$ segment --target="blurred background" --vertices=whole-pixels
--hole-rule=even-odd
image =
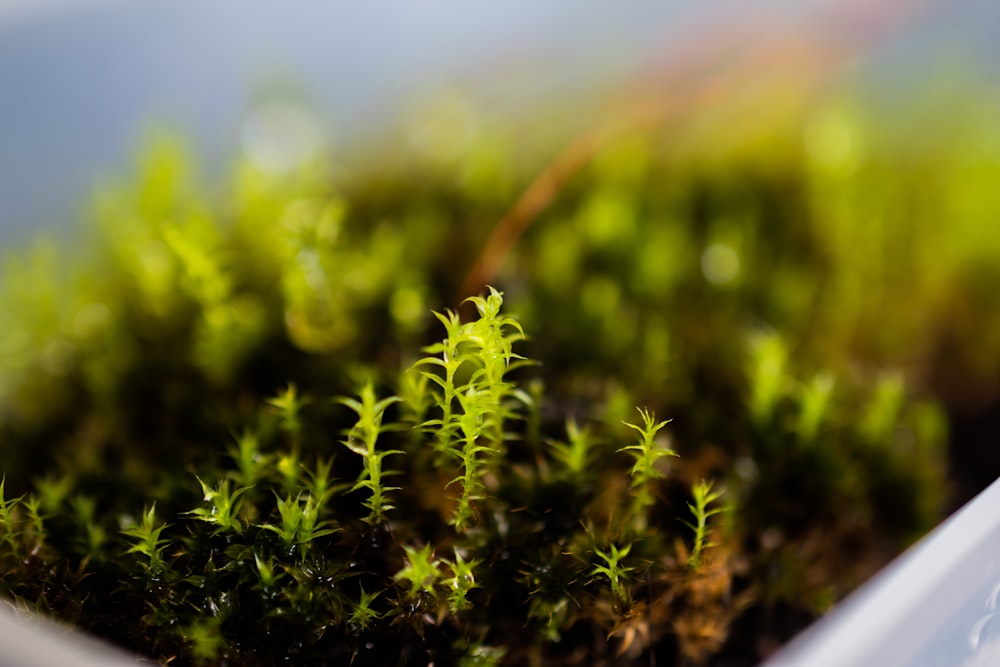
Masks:
[[[994,231],[1000,208],[992,194],[1000,163],[996,115],[1000,5],[989,0],[771,1],[757,3],[516,1],[486,6],[444,0],[404,3],[383,0],[356,5],[302,0],[277,6],[261,1],[7,0],[0,9],[0,248],[17,253],[43,231],[64,242],[98,218],[98,193],[139,174],[137,159],[161,129],[183,139],[209,192],[222,192],[240,160],[270,174],[291,173],[317,160],[357,197],[358,226],[375,225],[383,203],[421,191],[420,177],[464,187],[473,208],[440,212],[438,223],[412,222],[416,235],[449,234],[467,222],[450,256],[480,256],[459,287],[463,267],[429,280],[421,298],[454,290],[468,295],[490,281],[540,285],[556,298],[577,269],[587,274],[592,314],[602,322],[668,307],[676,315],[674,356],[697,358],[729,344],[686,327],[682,297],[712,316],[733,307],[733,325],[768,323],[802,342],[795,354],[854,372],[859,363],[902,369],[916,388],[941,400],[949,414],[953,509],[1000,473],[1000,363],[1000,313],[994,307],[1000,257]],[[661,322],[606,333],[603,349],[622,354]],[[650,269],[625,286],[635,251],[623,250],[646,233]],[[601,352],[572,345],[550,329],[551,345],[568,365]],[[521,307],[528,320],[557,312],[538,295]],[[368,161],[378,175],[366,185],[342,176]],[[662,393],[651,376],[634,389],[683,406],[683,400]],[[657,216],[683,221],[673,239]],[[426,257],[412,262],[440,268],[429,240]],[[639,148],[618,136],[648,131]],[[517,239],[539,217],[520,248]],[[368,195],[373,221],[363,219]]]
[[[813,69],[799,73],[820,85],[844,76],[857,77],[883,93],[931,76],[934,71],[960,62],[990,76],[997,70],[1000,6],[990,0],[865,2],[772,0],[751,3],[625,0],[616,3],[524,0],[476,5],[454,1],[332,3],[304,0],[277,5],[261,1],[130,2],[125,0],[5,0],[0,7],[0,247],[26,239],[39,229],[65,229],[84,212],[95,184],[125,172],[149,128],[159,124],[189,136],[211,174],[255,140],[252,110],[270,98],[295,102],[314,115],[314,125],[297,129],[345,146],[397,119],[429,92],[452,88],[481,97],[489,107],[508,111],[577,99],[581,113],[596,101],[659,77],[658,92],[681,104],[697,93],[691,83],[754,53],[756,68],[740,70],[742,84],[791,65]],[[760,58],[764,46],[790,49],[776,61]],[[683,74],[686,85],[661,85]]]

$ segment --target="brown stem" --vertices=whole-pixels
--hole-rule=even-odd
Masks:
[[[862,0],[853,0],[818,9],[805,25],[774,25],[774,21],[743,26],[731,20],[724,29],[696,30],[668,54],[671,65],[653,72],[650,77],[639,77],[623,90],[623,105],[606,120],[580,133],[541,171],[495,226],[461,285],[456,302],[480,292],[488,284],[494,282],[502,266],[524,232],[552,202],[567,183],[610,140],[630,132],[685,121],[750,84],[778,73],[797,82],[799,94],[813,93],[836,73],[836,69],[932,7],[936,0],[887,0],[882,6]]]

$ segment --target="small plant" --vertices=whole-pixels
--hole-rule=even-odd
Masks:
[[[254,552],[254,560],[259,577],[259,581],[260,589],[266,594],[273,590],[282,576],[278,571],[277,573],[273,559],[263,560],[260,555]]]
[[[688,507],[693,517],[693,522],[689,521],[683,522],[694,531],[693,545],[688,560],[688,566],[693,569],[699,569],[703,552],[707,549],[716,545],[708,541],[709,519],[713,516],[725,512],[725,507],[708,507],[722,497],[722,491],[712,491],[713,483],[702,480],[692,487],[692,493],[694,504],[688,503]]]
[[[326,527],[329,523],[319,519],[320,506],[310,494],[300,494],[293,498],[289,497],[285,499],[277,498],[277,507],[280,518],[280,525],[263,524],[261,528],[272,532],[278,535],[289,553],[296,547],[300,547],[302,555],[306,553],[306,548],[314,539],[337,532],[337,527]]]
[[[565,466],[569,478],[575,482],[582,482],[590,470],[593,459],[593,450],[594,446],[593,435],[587,427],[581,427],[574,418],[566,421],[567,442],[549,441],[554,457]]]
[[[889,439],[891,431],[898,422],[898,414],[902,406],[904,397],[904,385],[902,379],[899,375],[887,375],[879,379],[875,386],[875,392],[863,417],[860,425],[863,436],[871,443],[884,442]]]
[[[226,532],[242,533],[244,526],[239,517],[242,501],[242,496],[249,491],[249,487],[242,487],[231,489],[231,481],[227,479],[222,479],[214,489],[198,477],[203,493],[203,499],[207,506],[194,509],[187,513],[198,519],[214,526],[215,534]]]
[[[756,335],[751,341],[751,363],[750,382],[751,388],[750,405],[751,413],[755,419],[762,421],[771,417],[784,389],[787,350],[781,338],[774,332],[761,333]]]
[[[592,574],[597,575],[602,575],[608,579],[612,598],[619,607],[623,609],[630,607],[632,599],[627,581],[634,567],[624,565],[621,561],[627,557],[632,547],[631,543],[620,549],[616,545],[612,544],[607,552],[594,548],[595,554],[605,562],[594,567]]]
[[[236,483],[241,487],[247,488],[252,487],[263,479],[272,466],[273,457],[261,452],[258,436],[247,429],[237,440],[236,446],[230,448],[229,454],[238,468],[233,476]]]
[[[342,441],[347,448],[362,457],[364,467],[361,477],[351,490],[368,489],[371,493],[370,499],[364,503],[371,510],[366,520],[372,524],[384,521],[386,512],[393,508],[385,494],[399,488],[383,485],[383,477],[393,473],[383,470],[383,461],[387,456],[405,453],[399,450],[377,450],[377,444],[380,434],[384,431],[383,419],[386,408],[401,399],[395,396],[378,401],[371,383],[365,384],[360,393],[360,400],[349,398],[337,399],[340,403],[348,407],[358,415],[358,421],[348,432],[346,440]]]
[[[85,495],[74,495],[69,502],[74,513],[77,524],[82,526],[84,530],[82,550],[84,554],[98,554],[109,538],[98,518],[96,501],[93,497]]]
[[[433,551],[431,545],[427,544],[418,549],[410,546],[404,546],[406,557],[406,565],[393,576],[394,580],[398,582],[409,582],[405,592],[410,599],[417,600],[423,595],[435,600],[437,596],[438,584],[443,579],[439,561],[433,557]]]
[[[302,436],[302,423],[301,412],[306,402],[300,397],[294,384],[289,384],[284,392],[275,397],[268,400],[268,404],[276,410],[280,418],[281,427],[290,437],[293,444],[293,449],[297,449],[300,445]]]
[[[225,640],[221,632],[220,624],[221,620],[215,617],[209,617],[198,620],[185,628],[183,633],[189,643],[191,656],[197,664],[210,664],[217,660],[225,645]]]
[[[800,439],[805,442],[812,442],[817,436],[820,426],[827,414],[834,387],[834,377],[829,373],[822,373],[815,376],[813,380],[803,389],[801,411],[798,424],[798,431]]]
[[[142,555],[147,561],[143,564],[152,576],[158,576],[163,571],[165,564],[163,553],[170,541],[165,538],[161,538],[161,533],[168,526],[157,522],[155,514],[155,503],[144,512],[140,523],[121,530],[124,535],[134,538],[135,544],[125,553],[136,553]]]
[[[319,458],[312,469],[307,471],[309,479],[305,482],[308,491],[315,500],[317,505],[324,505],[334,494],[350,485],[344,484],[335,484],[332,474],[335,459],[331,457],[325,459]]]
[[[369,629],[380,617],[380,613],[372,608],[372,604],[381,592],[377,591],[370,593],[366,592],[363,587],[360,587],[360,597],[353,605],[349,619],[349,623],[359,632],[363,632]]]
[[[443,582],[448,592],[448,602],[450,611],[455,614],[465,611],[471,607],[471,602],[468,597],[471,590],[478,587],[475,577],[475,570],[480,564],[479,560],[465,561],[460,552],[456,551],[454,561],[448,564],[452,574]]]
[[[504,452],[504,423],[513,416],[512,402],[526,400],[506,378],[507,373],[523,363],[523,358],[513,352],[513,343],[524,339],[524,332],[516,320],[500,313],[504,296],[492,287],[487,297],[472,297],[467,300],[476,306],[480,318],[463,324],[455,312],[434,313],[446,329],[446,338],[440,343],[424,348],[428,353],[440,353],[440,357],[424,357],[412,367],[439,388],[431,393],[442,417],[423,422],[422,428],[436,431],[437,449],[442,458],[457,461],[462,471],[450,482],[461,487],[452,522],[460,532],[467,528],[475,516],[474,503],[483,499],[485,474],[490,463]],[[440,369],[440,374],[427,370],[424,366]]]
[[[640,433],[639,443],[621,448],[619,452],[628,451],[636,460],[630,472],[633,492],[632,517],[640,531],[645,527],[645,511],[656,502],[654,487],[656,481],[663,478],[665,474],[658,466],[658,460],[667,457],[674,457],[678,454],[657,438],[657,433],[667,425],[669,421],[656,422],[655,414],[641,407],[639,411],[643,421],[641,425],[624,422],[626,426]]]
[[[38,496],[33,494],[21,500],[21,504],[27,514],[27,518],[22,532],[29,546],[29,551],[35,553],[41,549],[46,540],[46,533],[45,522],[42,515],[42,499]]]
[[[19,539],[19,533],[15,511],[22,498],[7,499],[5,492],[6,476],[4,475],[0,480],[0,530],[2,530],[2,541],[11,551],[14,557],[18,557],[20,548]]]

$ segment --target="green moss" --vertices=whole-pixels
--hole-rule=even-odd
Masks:
[[[318,163],[279,177],[240,163],[229,192],[213,201],[199,193],[183,148],[165,139],[151,145],[133,182],[99,198],[99,235],[84,255],[65,258],[49,246],[7,261],[0,308],[11,315],[0,332],[0,447],[7,481],[0,488],[0,593],[161,661],[179,664],[646,664],[710,663],[738,653],[757,659],[747,633],[779,641],[824,610],[935,523],[943,511],[946,419],[963,400],[946,378],[967,371],[979,387],[996,388],[998,379],[980,365],[1000,349],[993,284],[1000,261],[982,240],[991,194],[971,152],[928,134],[918,155],[886,140],[879,120],[859,103],[836,100],[801,110],[794,136],[766,156],[728,149],[745,129],[724,120],[675,151],[667,127],[607,139],[520,235],[487,285],[454,297],[505,211],[543,165],[514,159],[496,133],[429,152],[427,142],[394,155],[398,171],[334,174]]]

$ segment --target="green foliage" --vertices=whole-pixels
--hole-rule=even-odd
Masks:
[[[815,376],[811,382],[802,388],[801,403],[801,410],[798,425],[798,435],[805,442],[815,440],[828,410],[835,383],[832,375],[828,373],[820,373]]]
[[[96,500],[92,496],[76,495],[69,501],[76,521],[84,529],[83,544],[83,553],[88,554],[99,554],[109,537],[98,519]]]
[[[224,644],[224,639],[220,631],[220,619],[210,617],[205,619],[197,621],[184,629],[184,634],[190,646],[190,655],[197,664],[206,664],[215,662],[219,657]]]
[[[889,438],[892,430],[898,422],[898,413],[902,406],[904,395],[904,385],[901,377],[897,375],[880,378],[875,388],[875,392],[867,409],[862,417],[860,426],[863,436],[869,441],[873,443],[883,442]]]
[[[125,553],[137,553],[145,557],[147,561],[144,565],[153,576],[160,575],[165,565],[163,558],[163,552],[169,543],[169,539],[161,538],[161,533],[167,527],[155,519],[155,502],[143,513],[141,522],[130,527],[125,528],[121,531],[126,536],[134,538],[135,544]]]
[[[262,590],[266,592],[272,590],[277,583],[281,575],[276,572],[273,560],[269,559],[265,561],[258,554],[254,553],[254,559],[259,576],[260,586]]]
[[[452,522],[458,530],[465,530],[475,517],[473,503],[484,499],[484,479],[491,462],[504,453],[504,423],[514,416],[513,403],[526,401],[525,395],[506,379],[507,373],[526,362],[523,358],[513,352],[513,344],[524,339],[523,328],[514,318],[500,313],[503,295],[491,287],[488,297],[471,297],[467,300],[476,306],[480,318],[464,323],[454,311],[434,314],[445,328],[446,336],[443,341],[425,348],[426,353],[439,353],[441,357],[423,357],[412,369],[438,387],[430,393],[442,417],[424,421],[421,428],[435,430],[437,451],[444,458],[458,459],[461,473],[450,481],[461,488]],[[437,373],[422,366],[440,369]]]
[[[452,573],[450,577],[444,580],[444,584],[448,592],[448,603],[450,611],[455,614],[465,611],[470,608],[472,604],[469,597],[471,590],[478,587],[475,578],[475,570],[481,563],[477,560],[466,562],[460,553],[456,551],[454,562],[448,563]]]
[[[688,503],[688,507],[694,518],[694,522],[684,521],[686,525],[694,531],[694,537],[693,546],[688,561],[688,566],[696,569],[700,566],[702,553],[706,549],[717,545],[707,541],[709,518],[726,510],[724,507],[715,506],[711,508],[707,506],[716,502],[722,495],[722,491],[712,491],[713,483],[702,480],[696,483],[692,488],[692,493],[694,504]]]
[[[4,475],[0,480],[0,530],[3,531],[2,535],[4,545],[9,548],[13,556],[17,558],[19,546],[18,539],[19,531],[17,525],[16,508],[23,498],[7,499],[4,488],[6,483],[6,476]]]
[[[549,441],[555,458],[566,467],[567,473],[574,482],[580,482],[589,473],[594,456],[593,447],[594,447],[593,436],[588,428],[579,426],[576,420],[570,418],[566,423],[567,442]]]
[[[234,476],[235,482],[243,488],[250,488],[263,479],[273,464],[273,457],[262,453],[257,435],[250,431],[246,431],[237,439],[236,446],[229,449],[229,455],[237,466]]]
[[[428,544],[419,549],[408,546],[403,547],[406,553],[406,566],[394,575],[394,579],[398,582],[408,582],[407,595],[415,599],[424,594],[436,597],[438,584],[443,576],[439,568],[440,562],[433,558],[432,546]]]
[[[266,530],[272,531],[280,537],[286,549],[290,550],[296,546],[301,547],[301,552],[305,553],[305,547],[316,538],[335,533],[338,529],[323,527],[330,523],[319,519],[319,507],[312,495],[306,494],[304,498],[301,493],[294,498],[277,499],[277,508],[280,518],[280,525],[265,524],[260,527]]]
[[[159,661],[183,664],[700,664],[716,655],[755,654],[730,624],[754,628],[761,647],[788,636],[790,618],[806,619],[845,594],[936,521],[949,500],[943,478],[946,438],[976,392],[992,396],[1000,383],[988,370],[1000,349],[997,246],[988,242],[1000,134],[987,128],[899,143],[858,103],[833,98],[788,120],[789,137],[769,136],[761,153],[745,124],[710,118],[689,127],[652,128],[594,141],[577,172],[546,169],[557,139],[526,146],[458,103],[440,111],[471,129],[463,142],[444,131],[432,142],[393,139],[393,164],[371,170],[310,165],[280,176],[240,163],[229,189],[202,196],[180,144],[157,138],[130,183],[101,194],[95,213],[102,235],[74,258],[43,242],[4,263],[0,309],[10,315],[0,334],[0,593],[18,605],[55,615]],[[539,173],[557,173],[548,201],[501,253],[486,240]],[[499,266],[477,296],[455,295],[470,265]]]
[[[617,603],[627,608],[631,603],[631,596],[627,582],[629,573],[633,571],[634,567],[624,565],[620,562],[628,555],[632,545],[627,545],[620,550],[613,543],[607,553],[595,548],[595,554],[603,560],[606,564],[595,566],[591,574],[602,575],[608,579],[612,596]]]
[[[771,417],[783,390],[784,374],[787,352],[783,342],[776,333],[759,334],[753,341],[751,357],[752,369],[750,374],[751,382],[751,412],[755,419],[765,420]]]
[[[199,478],[199,483],[203,492],[205,507],[200,507],[190,511],[189,514],[202,521],[214,525],[216,534],[232,531],[238,533],[242,532],[244,526],[239,517],[242,501],[241,497],[248,491],[250,487],[242,487],[231,490],[231,482],[227,479],[221,480],[214,489]]]
[[[360,598],[354,605],[349,618],[349,623],[362,632],[368,629],[381,615],[375,610],[371,606],[380,593],[380,591],[369,593],[365,591],[362,586],[360,589]]]
[[[665,474],[658,465],[658,460],[678,455],[662,441],[657,442],[657,433],[667,425],[668,421],[656,422],[655,415],[644,408],[640,408],[639,412],[644,424],[639,425],[623,422],[628,427],[638,432],[640,436],[639,443],[621,448],[618,452],[627,451],[636,459],[630,472],[634,494],[632,507],[633,515],[641,530],[645,526],[644,513],[646,509],[655,503],[654,484],[656,480],[664,478]]]
[[[292,439],[292,443],[297,443],[301,440],[302,431],[301,410],[306,402],[298,394],[294,384],[289,384],[283,393],[267,401],[279,414],[282,428]]]
[[[342,398],[338,401],[358,414],[358,420],[348,433],[348,439],[342,442],[350,450],[362,457],[364,468],[361,477],[351,490],[368,489],[371,493],[371,497],[364,505],[370,509],[370,513],[366,520],[370,523],[384,522],[386,512],[392,509],[392,505],[388,502],[385,493],[399,489],[383,485],[382,477],[392,473],[383,469],[382,465],[385,457],[395,454],[404,454],[399,450],[377,451],[376,446],[380,434],[384,428],[382,422],[386,408],[401,399],[394,396],[377,402],[372,384],[368,382],[360,391],[360,401],[349,398]]]

